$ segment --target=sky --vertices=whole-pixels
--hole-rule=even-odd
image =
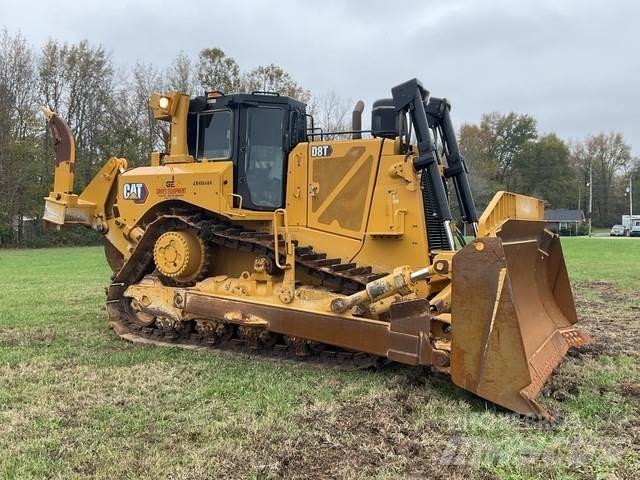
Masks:
[[[87,39],[108,49],[117,65],[128,66],[140,61],[166,67],[182,49],[194,59],[202,48],[216,46],[235,58],[244,72],[260,64],[279,63],[297,82],[317,95],[332,90],[346,99],[363,99],[368,107],[377,99],[390,96],[390,87],[416,76],[435,97],[446,97],[452,102],[454,123],[478,122],[484,112],[518,112],[535,116],[540,133],[553,132],[572,142],[600,132],[621,131],[637,157],[640,151],[640,2],[616,0],[601,1],[525,0],[499,1],[462,0],[342,1],[337,0],[307,1],[184,0],[180,2],[157,0],[55,0],[0,0],[0,25],[12,33],[21,32],[36,49],[49,38],[72,42]]]

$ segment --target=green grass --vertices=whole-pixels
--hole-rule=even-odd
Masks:
[[[640,455],[633,434],[638,428],[638,402],[632,391],[640,382],[638,358],[632,349],[612,349],[567,360],[555,373],[541,402],[558,414],[560,420],[552,426],[530,424],[453,386],[446,376],[431,375],[424,369],[392,365],[377,371],[350,371],[321,368],[301,363],[220,353],[206,353],[131,344],[117,339],[105,324],[104,288],[110,275],[100,248],[0,251],[0,478],[66,478],[391,478],[450,476],[501,478],[602,478],[615,473],[620,479],[640,476]],[[637,322],[637,292],[640,285],[640,242],[570,237],[562,240],[570,275],[578,285],[579,305],[587,327],[596,328],[601,308],[623,321]],[[608,290],[591,289],[592,281],[606,284]],[[607,309],[612,294],[616,307]]]
[[[585,282],[598,281],[609,282],[620,287],[635,290],[640,289],[640,238],[599,238],[577,237],[562,237],[562,244],[568,269],[572,280]]]

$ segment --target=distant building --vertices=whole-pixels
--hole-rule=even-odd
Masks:
[[[578,234],[581,226],[585,223],[585,216],[583,210],[563,209],[545,209],[545,220],[547,228],[563,234],[574,235]]]

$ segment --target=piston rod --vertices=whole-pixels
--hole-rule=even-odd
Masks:
[[[333,299],[330,305],[331,309],[334,313],[342,313],[356,306],[366,303],[373,303],[384,299],[396,294],[405,295],[415,292],[415,282],[426,279],[436,274],[443,274],[447,272],[449,267],[448,262],[441,260],[427,267],[413,271],[409,266],[405,266],[396,268],[393,273],[381,278],[368,283],[365,289],[352,295]]]

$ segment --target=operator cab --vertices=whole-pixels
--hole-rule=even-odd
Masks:
[[[269,92],[225,95],[215,91],[191,100],[187,125],[189,154],[198,162],[223,161],[232,161],[234,176],[234,193],[242,197],[242,208],[261,211],[271,211],[284,206],[285,189],[286,161],[291,150],[301,141],[306,141],[306,105],[292,98]]]

